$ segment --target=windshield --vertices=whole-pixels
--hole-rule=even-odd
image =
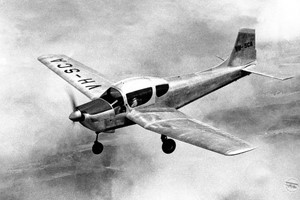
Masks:
[[[120,114],[118,113],[126,112],[126,109],[124,105],[124,101],[122,95],[119,90],[118,90],[114,88],[110,88],[100,97],[110,103],[113,108],[114,108],[115,112],[115,114]]]

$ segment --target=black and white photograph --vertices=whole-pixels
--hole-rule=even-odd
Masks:
[[[0,98],[0,200],[216,200],[300,200],[300,0],[226,0],[222,1],[196,0],[37,0],[0,0],[0,73],[1,77]]]

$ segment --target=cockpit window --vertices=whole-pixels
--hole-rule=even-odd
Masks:
[[[114,88],[110,88],[100,97],[105,100],[109,103],[111,104],[111,105],[114,109],[116,114],[123,113],[121,112],[126,112],[126,109],[124,105],[124,101],[121,92]]]
[[[161,85],[157,85],[156,88],[156,96],[159,97],[164,96],[162,95],[166,94],[169,89],[169,85],[167,84],[163,84]]]
[[[135,107],[146,103],[151,99],[153,92],[152,87],[147,88],[129,93],[126,95],[128,102],[129,106],[131,107]]]
[[[111,104],[117,99],[123,100],[122,97],[121,93],[116,89],[114,88],[110,88],[100,97],[105,100]]]

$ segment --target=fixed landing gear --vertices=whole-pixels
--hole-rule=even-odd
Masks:
[[[102,143],[98,142],[98,134],[100,133],[96,133],[96,139],[92,147],[92,151],[93,153],[98,155],[99,154],[103,151],[103,147],[104,148]]]
[[[162,149],[164,153],[168,154],[172,153],[175,149],[176,148],[176,144],[174,140],[172,139],[168,139],[167,136],[163,135],[161,135],[161,139],[163,143],[162,145]]]

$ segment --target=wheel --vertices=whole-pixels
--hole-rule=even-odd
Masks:
[[[174,140],[172,139],[167,139],[163,142],[162,147],[162,149],[164,153],[168,154],[172,153],[175,149],[176,148],[176,144]]]
[[[92,151],[93,153],[98,155],[99,154],[103,151],[103,147],[102,143],[101,143],[97,141],[95,141],[93,146],[92,147]]]

